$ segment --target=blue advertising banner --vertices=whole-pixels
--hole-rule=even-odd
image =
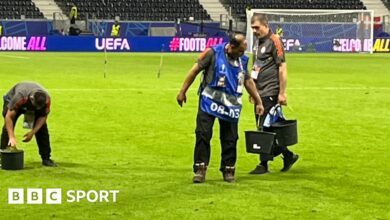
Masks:
[[[285,51],[292,52],[366,52],[370,52],[373,44],[371,39],[344,38],[318,38],[308,37],[304,38],[288,38],[282,39],[283,43],[284,43]]]
[[[47,36],[4,36],[0,38],[0,51],[53,51],[76,52],[92,52],[103,51],[105,48],[107,51],[126,52],[189,52],[200,52],[207,48],[227,41],[227,38],[219,37],[206,37],[202,38],[182,37],[143,37],[121,38],[107,38],[88,36],[90,37],[75,37]]]
[[[272,30],[276,30],[278,24],[283,30],[284,37],[292,38],[299,37],[323,37],[321,38],[331,37],[335,38],[337,37],[341,38],[354,37],[358,36],[359,31],[363,31],[365,30],[360,30],[358,24],[344,23],[334,23],[336,24],[328,23],[302,23],[299,22],[295,23],[271,23],[270,25]]]
[[[228,38],[218,37],[142,37],[120,38],[106,38],[89,36],[84,37],[38,36],[2,36],[0,39],[0,51],[53,51],[76,52],[94,52],[106,50],[108,51],[127,52],[200,52],[209,47],[228,41]],[[343,38],[327,38],[302,37],[298,38],[288,38],[282,39],[286,52],[353,52],[370,51],[373,46],[373,42],[369,39]],[[379,38],[374,41],[374,51],[379,52],[389,52],[390,38]]]
[[[52,33],[53,31],[53,25],[52,21],[29,21],[7,20],[2,20],[4,21],[0,21],[0,24],[3,28],[2,34],[4,35],[13,36],[34,36],[38,35],[39,36],[48,35]]]

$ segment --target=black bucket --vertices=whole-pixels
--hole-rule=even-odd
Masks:
[[[290,146],[298,143],[297,124],[297,120],[283,120],[285,121],[280,121],[272,124],[270,128],[276,134],[275,138],[275,142],[277,146]]]
[[[275,133],[260,131],[245,131],[246,147],[247,152],[249,153],[260,154],[260,153],[271,154],[272,149],[275,137]]]
[[[1,168],[5,170],[20,170],[24,168],[24,154],[23,150],[16,150],[12,151],[6,150],[2,150],[1,153]]]

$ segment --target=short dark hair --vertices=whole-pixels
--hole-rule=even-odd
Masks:
[[[230,38],[229,44],[233,46],[234,47],[239,47],[240,45],[240,43],[234,36]]]
[[[33,96],[34,98],[34,103],[33,103],[35,107],[41,108],[45,106],[46,104],[46,95],[45,93],[41,91],[36,91],[38,92],[35,92]]]
[[[252,16],[251,20],[251,24],[252,24],[256,21],[258,21],[262,24],[264,25],[268,25],[268,17],[264,14],[256,14]]]
[[[245,43],[245,36],[242,34],[235,34],[231,36],[229,40],[229,44],[233,47],[239,47],[243,44]]]

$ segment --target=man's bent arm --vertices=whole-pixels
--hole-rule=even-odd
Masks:
[[[181,88],[180,93],[184,93],[185,94],[190,86],[191,86],[197,75],[201,70],[198,63],[195,63],[188,73],[183,84]]]
[[[8,135],[11,140],[11,138],[15,139],[14,129],[14,125],[13,122],[16,116],[16,111],[12,110],[8,110],[5,117],[5,125]]]
[[[34,134],[36,134],[42,126],[46,123],[47,118],[47,114],[46,116],[42,116],[37,119],[35,124],[34,127],[31,132]]]
[[[253,80],[254,79],[247,79],[249,80],[245,80],[244,85],[246,89],[250,95],[250,96],[254,98],[255,104],[255,110],[256,114],[261,115],[264,113],[264,108],[262,104],[262,102],[260,96],[257,91],[256,86]]]
[[[201,69],[198,63],[195,63],[188,73],[180,90],[179,93],[176,98],[179,105],[182,106],[186,101],[186,93],[189,87],[191,86],[197,75],[201,70]]]
[[[260,97],[257,91],[256,86],[253,80],[254,79],[247,79],[249,80],[245,80],[244,85],[250,96],[254,99],[256,105],[257,104],[262,104],[261,98]]]

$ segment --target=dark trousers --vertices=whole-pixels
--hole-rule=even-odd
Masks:
[[[196,173],[198,166],[198,164],[203,163],[208,166],[210,158],[210,142],[212,137],[213,127],[215,117],[204,112],[199,109],[197,116],[196,137],[196,141],[194,153],[194,164],[193,169]],[[220,138],[222,150],[221,156],[220,171],[223,171],[226,166],[235,166],[237,155],[236,145],[238,138],[238,124],[218,119],[220,126]]]
[[[275,157],[281,154],[285,157],[288,157],[293,155],[293,153],[292,152],[288,150],[287,146],[278,146],[274,143],[273,147],[272,154],[260,154],[260,161],[263,162],[272,161],[274,157]],[[264,113],[260,118],[260,125],[262,126],[268,113],[269,113],[270,109],[278,103],[278,96],[270,96],[266,97],[261,97],[264,109]],[[265,131],[272,132],[271,128],[263,127],[264,132]],[[258,115],[255,114],[256,124],[258,121]]]
[[[39,149],[39,153],[42,159],[49,159],[51,154],[50,139],[47,124],[45,123],[38,131],[35,135],[36,141]],[[5,124],[2,129],[1,139],[1,143],[0,147],[1,149],[5,149],[8,145],[9,139],[8,133],[6,129]],[[15,126],[18,118],[25,112],[21,111],[18,111],[15,118],[13,122],[14,127]],[[4,102],[2,114],[4,118],[8,110],[7,105],[8,103]],[[38,118],[37,116],[35,120]]]

